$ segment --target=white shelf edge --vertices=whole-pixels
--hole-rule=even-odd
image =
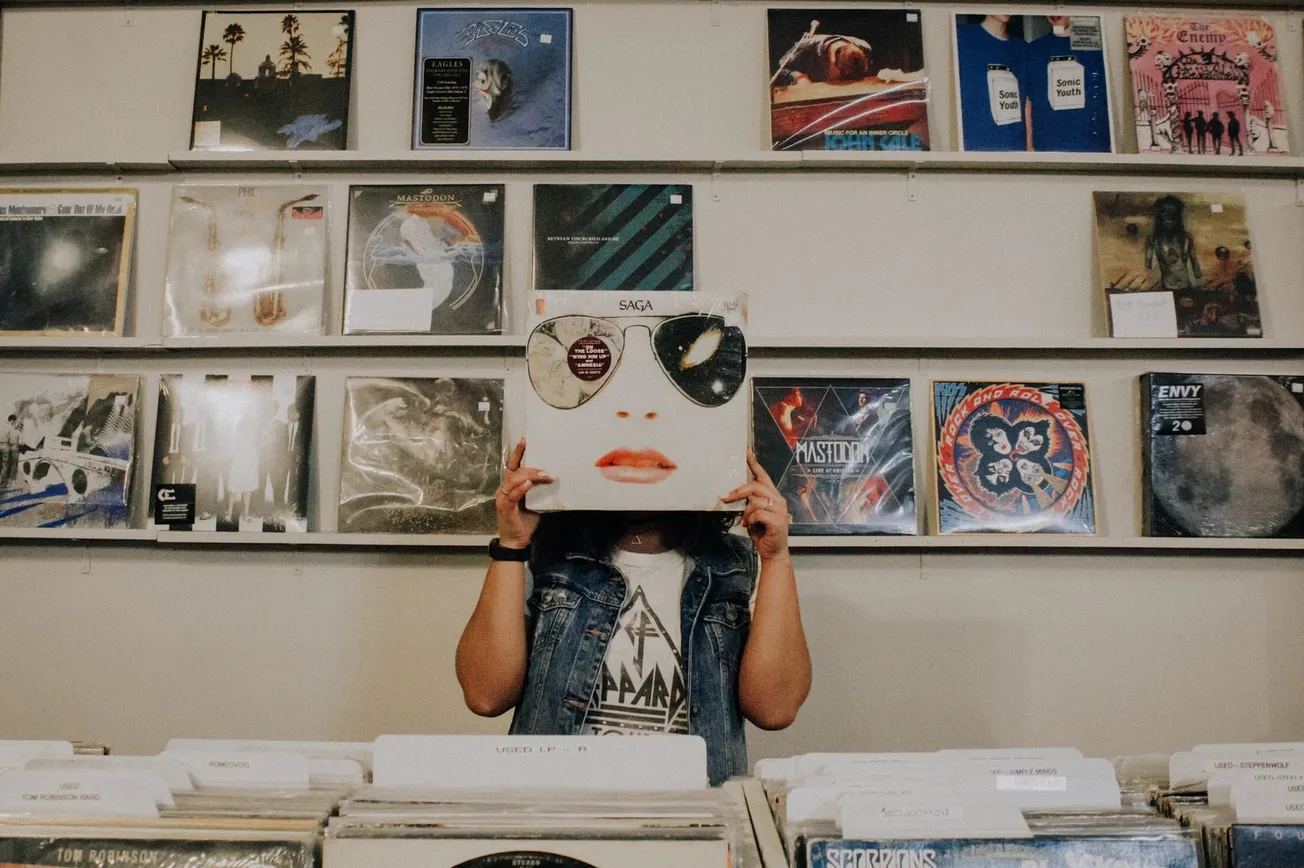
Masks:
[[[377,548],[461,548],[484,550],[490,539],[490,535],[347,533],[315,532],[299,533],[256,533],[152,530],[159,545],[174,545],[279,546],[284,547],[324,547],[368,549]]]
[[[157,532],[151,529],[53,528],[22,528],[0,527],[0,543],[7,541],[26,540],[68,542],[89,541],[153,541]]]
[[[0,337],[0,351],[26,349],[35,350],[111,351],[154,349],[161,346],[160,338],[134,337],[115,337],[50,335],[52,336],[26,336]]]
[[[498,348],[524,347],[526,336],[513,334],[485,335],[431,335],[409,334],[345,335],[273,335],[233,334],[208,336],[166,337],[162,339],[162,348],[182,350],[229,349],[331,349],[399,347]]]
[[[788,543],[793,550],[844,549],[899,549],[903,550],[958,549],[1031,549],[1213,551],[1304,551],[1304,539],[1124,537],[1061,535],[972,534],[968,535],[872,536],[792,536]]]
[[[1260,158],[1208,157],[1181,155],[1114,153],[904,151],[802,151],[802,168],[873,169],[903,168],[925,170],[968,171],[1025,171],[1034,173],[1081,172],[1132,174],[1202,174],[1212,176],[1270,175],[1293,176],[1304,172],[1304,158],[1286,155]]]
[[[935,349],[1016,351],[1020,352],[1097,350],[1135,352],[1185,352],[1194,351],[1279,352],[1304,351],[1304,341],[1296,339],[1250,338],[1196,338],[1140,339],[1098,337],[1055,340],[1031,340],[1020,343],[1014,338],[949,338],[866,336],[761,336],[749,338],[749,350],[806,349],[817,351],[856,349],[895,351],[928,350]]]

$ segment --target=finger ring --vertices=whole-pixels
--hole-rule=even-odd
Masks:
[[[773,509],[773,501],[772,497],[767,497],[767,510]]]

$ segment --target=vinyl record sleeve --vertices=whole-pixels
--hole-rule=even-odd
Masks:
[[[191,150],[341,150],[347,148],[354,21],[352,10],[304,10],[298,8],[275,11],[204,11],[198,53],[191,144]]]
[[[1017,383],[933,381],[933,424],[937,499],[936,522],[938,533],[1048,533],[1095,534],[1096,528],[1085,387],[1080,383]]]
[[[153,463],[152,490],[164,485],[195,485],[196,524],[170,528],[180,530],[263,532],[307,531],[310,454],[313,427],[314,377],[288,374],[241,376],[195,374],[161,376]]]
[[[804,8],[768,10],[768,38],[771,139],[773,150],[930,150],[928,115],[929,87],[919,10],[911,9]]]
[[[1079,868],[1085,866],[1132,866],[1148,868],[1199,868],[1198,848],[1195,838],[1154,838],[1150,836],[1084,837],[1063,836],[1020,840],[890,840],[878,841],[811,839],[806,846],[807,868],[849,868],[853,866],[896,865],[932,868],[1002,868],[1027,865],[1039,868]]]
[[[571,102],[572,9],[566,8],[517,8],[444,7],[418,9],[414,91],[412,148],[417,149],[457,148],[480,149],[566,149],[570,148]]]
[[[1304,538],[1304,377],[1215,374],[1149,373],[1141,377],[1143,497],[1143,530],[1146,536],[1174,537],[1178,536]]]
[[[1234,824],[1229,828],[1230,847],[1232,859],[1232,868],[1297,868],[1304,863],[1304,826],[1294,825],[1252,825]]]
[[[105,868],[124,865],[145,866],[152,868],[313,868],[313,848],[310,841],[297,841],[288,836],[286,841],[192,840],[165,837],[149,838],[114,838],[111,829],[100,830],[104,837],[0,837],[0,865],[40,868]]]
[[[323,863],[331,868],[367,868],[380,864],[393,868],[666,868],[729,868],[731,848],[723,838],[700,840],[639,840],[636,836],[613,840],[594,840],[535,837],[519,840],[487,836],[483,838],[396,839],[328,838],[323,842]]]
[[[1112,337],[1260,337],[1264,335],[1244,197],[1238,192],[1197,193],[1105,192],[1093,192],[1098,285],[1102,287]]]
[[[1055,15],[953,13],[954,61],[958,137],[961,151],[1044,151],[1112,153],[1113,131],[1109,100],[1109,67],[1102,21],[1098,15]]]
[[[164,325],[167,336],[242,333],[271,333],[322,334],[328,239],[327,205],[328,189],[324,186],[286,185],[199,185],[174,187],[169,234]]]
[[[1284,88],[1279,83],[1276,34],[1269,20],[1252,17],[1167,17],[1143,15],[1124,18],[1139,152],[1238,157],[1286,155],[1290,152]]]
[[[527,462],[554,475],[556,482],[536,486],[525,496],[530,509],[545,511],[576,510],[738,510],[742,504],[723,504],[719,498],[748,480],[745,456],[750,419],[746,364],[746,296],[694,293],[613,293],[608,292],[538,292],[532,300],[525,359],[529,382],[525,403]]]
[[[505,193],[504,185],[351,186],[345,289],[344,333],[497,334],[501,328]]]
[[[128,528],[130,521],[131,478],[134,467],[140,378],[136,376],[96,375],[0,374],[0,527]]]
[[[692,290],[694,286],[693,257],[693,197],[691,184],[539,184],[534,186],[534,290],[632,290],[637,291]]]
[[[136,220],[137,191],[133,189],[0,189],[0,290],[0,336],[79,334],[99,336],[120,336],[123,330]]]
[[[847,534],[916,534],[917,528],[909,379],[791,378],[754,378],[753,383],[753,446],[758,459],[784,496],[793,519],[790,531],[793,535]]]
[[[496,525],[494,498],[501,476],[503,461],[502,436],[503,380],[454,378],[377,378],[351,377],[346,380],[345,427],[338,524],[340,532],[429,533],[492,533]]]

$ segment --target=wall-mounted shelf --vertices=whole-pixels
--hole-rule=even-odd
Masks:
[[[245,533],[151,530],[159,544],[174,545],[277,547],[288,548],[314,548],[318,547],[372,549],[387,548],[469,549],[484,550],[490,539],[489,535],[396,534],[331,533],[327,532],[299,533]]]
[[[1233,553],[1280,553],[1304,551],[1304,539],[1161,538],[1155,537],[1117,537],[1031,534],[1027,535],[990,535],[906,536],[811,536],[790,538],[790,547],[795,550],[839,550],[889,549],[903,551],[970,550],[1090,551],[1095,553],[1114,551],[1198,551],[1212,554]]]
[[[53,543],[104,542],[153,542],[157,532],[151,529],[57,528],[22,528],[0,527],[0,544],[13,541],[29,541]]]

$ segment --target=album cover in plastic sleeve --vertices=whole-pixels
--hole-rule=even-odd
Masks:
[[[773,150],[928,150],[930,146],[928,117],[929,87],[919,10],[909,9],[803,8],[768,10],[768,41],[770,84],[770,124]]]
[[[501,329],[505,189],[503,185],[417,185],[413,186],[359,186],[351,187],[345,289],[344,333],[496,334]]]
[[[191,150],[341,150],[347,148],[354,19],[352,10],[305,10],[297,8],[278,11],[204,11],[198,53]]]
[[[72,333],[100,336],[122,335],[131,264],[138,192],[124,189],[0,189],[0,326],[0,335],[46,335]]]
[[[0,373],[0,526],[35,528],[128,528],[130,485],[133,469],[140,380],[139,376],[30,374]]]
[[[151,488],[155,497],[163,486],[174,492],[194,492],[195,524],[169,526],[175,530],[262,532],[307,531],[310,452],[313,426],[314,376],[288,374],[231,376],[198,373],[161,376]]]
[[[1013,840],[940,839],[867,841],[863,840],[811,839],[806,846],[807,868],[858,868],[877,865],[926,868],[1020,868],[1027,865],[1041,868],[1200,868],[1197,842],[1194,838],[1137,836],[1085,837],[1066,836]]]
[[[1018,383],[933,381],[933,422],[938,506],[936,522],[939,533],[1038,533],[1094,534],[1096,530],[1085,385],[1078,383]]]
[[[525,395],[525,421],[529,464],[555,476],[556,482],[536,486],[526,495],[529,508],[539,510],[647,510],[737,511],[742,504],[723,504],[720,498],[749,479],[745,456],[751,418],[747,380],[746,297],[740,294],[576,292],[537,292],[531,304],[525,360],[530,386]]]
[[[1233,868],[1297,868],[1304,863],[1304,825],[1253,825],[1233,824],[1228,831]]]
[[[508,8],[448,7],[417,9],[417,47],[414,80],[413,149],[461,148],[476,149],[566,149],[570,148],[571,100],[572,9],[566,8]]]
[[[288,332],[306,334],[321,334],[327,261],[327,188],[323,186],[209,185],[174,187],[169,235],[165,305],[165,335],[174,336],[213,334]]]
[[[1101,17],[1093,15],[953,14],[955,41],[954,55],[960,149],[968,151],[1045,151],[1110,153],[1113,149],[1107,59]]]
[[[753,444],[758,460],[784,495],[792,518],[792,535],[851,534],[915,534],[917,530],[909,379],[753,378]]]
[[[534,286],[536,290],[619,290],[652,291],[693,289],[693,200],[691,184],[539,184],[534,186]]]
[[[1141,377],[1144,533],[1148,536],[1177,537],[1304,537],[1304,376],[1162,373],[1149,373]]]
[[[1284,95],[1277,68],[1277,41],[1273,26],[1261,17],[1165,17],[1144,15],[1125,17],[1125,23],[1138,149],[1141,154],[1149,152],[1233,157],[1286,155],[1290,152]]]
[[[503,381],[499,379],[349,377],[346,382],[345,429],[338,523],[340,532],[429,533],[492,533],[496,526],[494,496],[503,472]]]
[[[1103,287],[1112,337],[1260,337],[1263,333],[1254,263],[1243,195],[1235,193],[1094,192],[1097,281]]]
[[[0,835],[0,864],[49,868],[105,868],[116,865],[150,866],[154,868],[312,868],[314,861],[312,839],[296,840],[288,834],[285,840],[189,840],[178,837],[139,837],[134,829],[129,837],[114,837],[102,829],[100,837],[66,834],[21,837],[13,834]]]
[[[428,839],[327,838],[323,843],[323,861],[335,868],[363,868],[382,864],[391,868],[666,868],[727,868],[733,857],[728,841],[718,834],[708,837],[700,832],[691,837],[681,831],[682,838],[650,838],[627,834],[620,838],[551,837],[536,832],[529,838],[519,839],[469,836]]]

